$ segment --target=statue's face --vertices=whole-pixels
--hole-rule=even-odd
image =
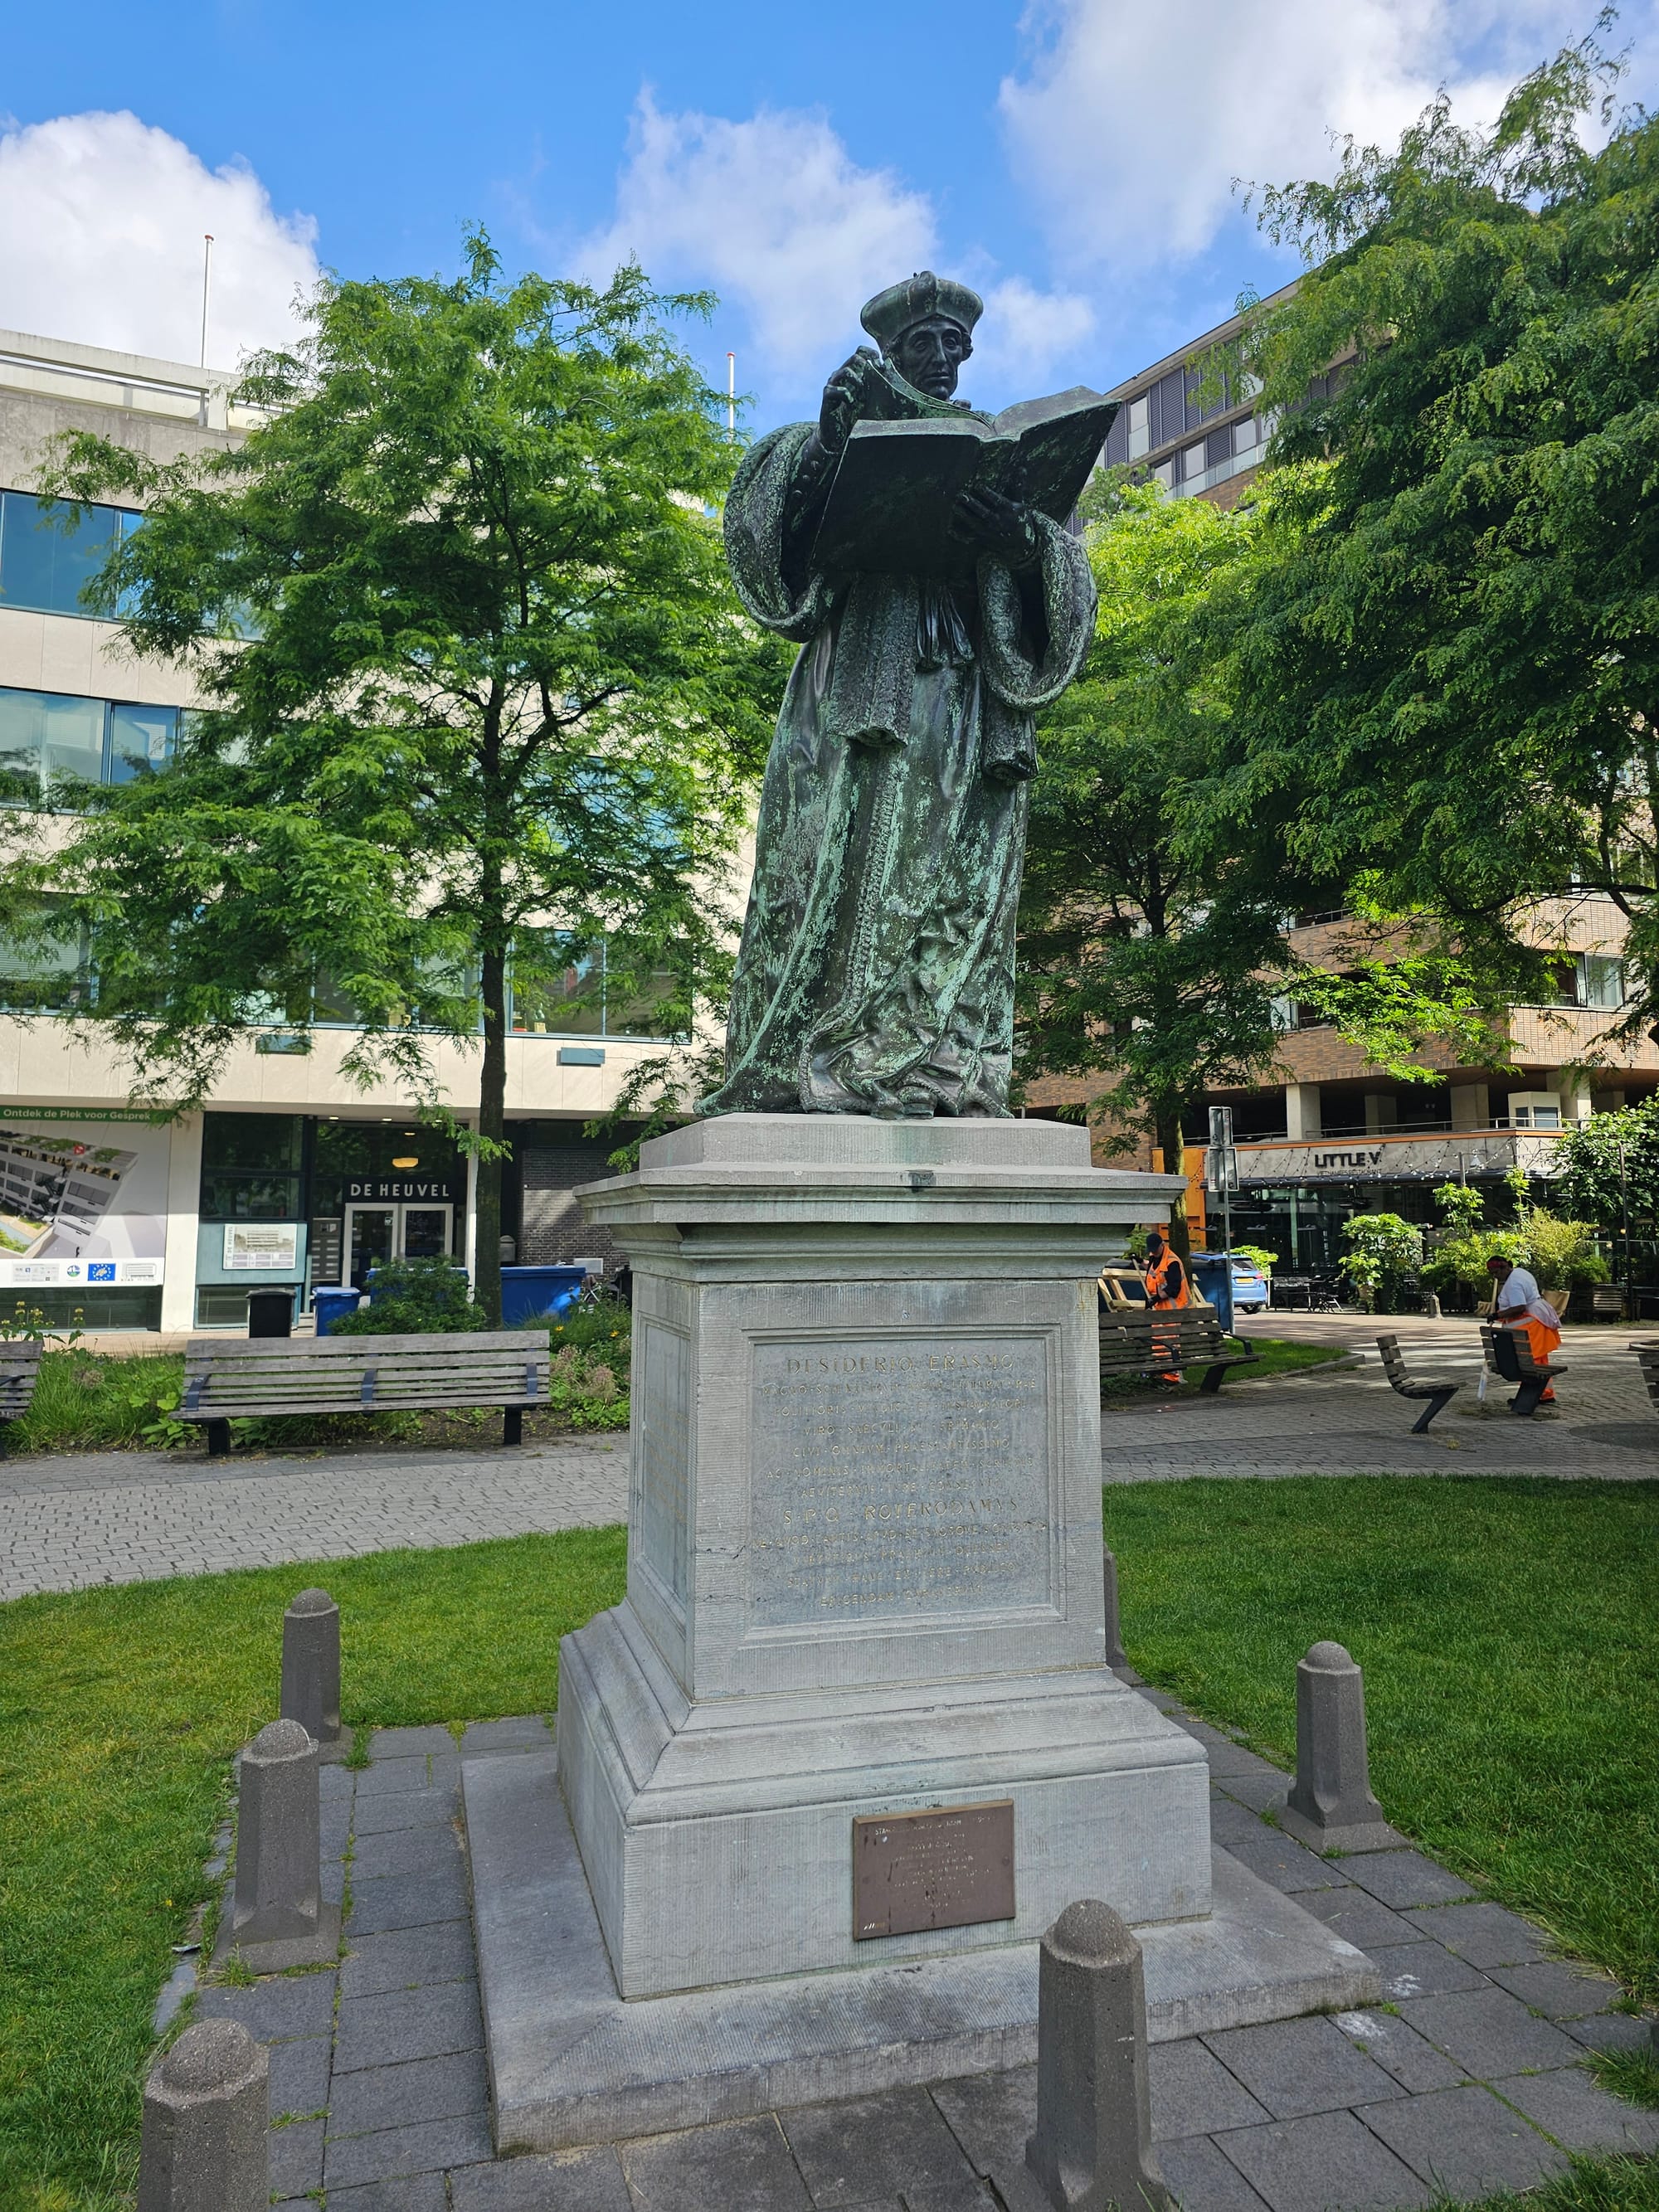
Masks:
[[[912,325],[895,342],[890,358],[902,376],[917,389],[939,399],[950,398],[955,392],[961,366],[972,349],[968,335],[957,323],[944,318],[933,318]]]

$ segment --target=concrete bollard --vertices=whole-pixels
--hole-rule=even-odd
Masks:
[[[297,1720],[280,1719],[269,1724],[242,1753],[236,1864],[231,1909],[222,1916],[216,1961],[234,1948],[257,1971],[272,1972],[325,1960],[338,1953],[340,1909],[323,1904],[320,1894],[320,1809],[317,1746]]]
[[[226,2019],[210,2019],[189,2027],[155,2067],[144,2088],[137,2212],[264,2212],[270,2203],[267,2135],[269,2084],[269,2053],[240,2023]]]
[[[1389,1825],[1370,1785],[1362,1671],[1343,1646],[1328,1641],[1313,1644],[1297,1668],[1297,1768],[1295,1780],[1277,1814],[1285,1831],[1316,1850],[1359,1850],[1395,1847],[1407,1840]]]
[[[1058,2212],[1142,2212],[1142,2207],[1174,2212],[1175,2202],[1152,2152],[1144,1976],[1140,1946],[1121,1918],[1105,1904],[1090,1899],[1069,1905],[1042,1937],[1040,1952],[1037,2126],[1027,2145],[1026,2165]]]
[[[296,1721],[320,1747],[331,1745],[340,1737],[340,1619],[338,1607],[325,1591],[313,1588],[297,1594],[284,1613],[279,1712],[283,1717]]]
[[[1128,1663],[1121,1642],[1119,1607],[1117,1565],[1114,1553],[1103,1545],[1103,1553],[1105,1644],[1105,1662],[1112,1668],[1127,1667]]]

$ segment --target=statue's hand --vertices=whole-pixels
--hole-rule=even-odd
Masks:
[[[870,348],[861,347],[828,379],[823,392],[817,434],[820,445],[828,455],[838,455],[846,443],[854,422],[858,419],[866,370],[878,361],[878,356]]]
[[[969,490],[962,494],[956,502],[951,522],[952,532],[980,550],[995,556],[1017,570],[1030,568],[1040,561],[1042,546],[1036,511],[989,490]]]

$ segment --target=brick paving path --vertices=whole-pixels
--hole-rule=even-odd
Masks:
[[[135,1452],[41,1456],[0,1463],[0,1601],[22,1594],[401,1548],[451,1546],[512,1534],[617,1523],[627,1518],[628,1436],[609,1432],[601,1438],[465,1452],[357,1452],[208,1461],[203,1454]]]
[[[460,1745],[442,1728],[380,1731],[368,1769],[325,1768],[325,1845],[331,1895],[351,1893],[340,1968],[201,1991],[196,2014],[235,2016],[271,2046],[271,2188],[283,2212],[299,2212],[322,2189],[331,2212],[1034,2212],[1042,2203],[1023,2171],[1024,2143],[1036,2115],[1034,2067],[546,2157],[493,2158],[459,1803],[461,1759],[547,1744],[544,1723],[534,1718],[470,1727]],[[1659,2150],[1659,2117],[1601,2091],[1585,2065],[1589,2051],[1644,2043],[1647,2025],[1608,2008],[1617,1985],[1549,1952],[1541,1934],[1412,1849],[1322,1861],[1257,1816],[1284,1777],[1159,1692],[1142,1689],[1210,1749],[1216,1840],[1376,1959],[1392,2007],[1249,2027],[1153,2046],[1152,2125],[1164,2171],[1188,2212],[1320,2212],[1334,2203],[1382,2211],[1529,2185],[1565,2169],[1569,2151]]]

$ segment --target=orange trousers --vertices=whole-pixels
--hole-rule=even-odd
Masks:
[[[1528,1316],[1514,1332],[1526,1336],[1532,1358],[1535,1364],[1547,1364],[1559,1347],[1562,1340],[1560,1330],[1551,1328],[1542,1322]],[[1553,1386],[1547,1386],[1540,1399],[1540,1403],[1553,1403],[1556,1401]]]

